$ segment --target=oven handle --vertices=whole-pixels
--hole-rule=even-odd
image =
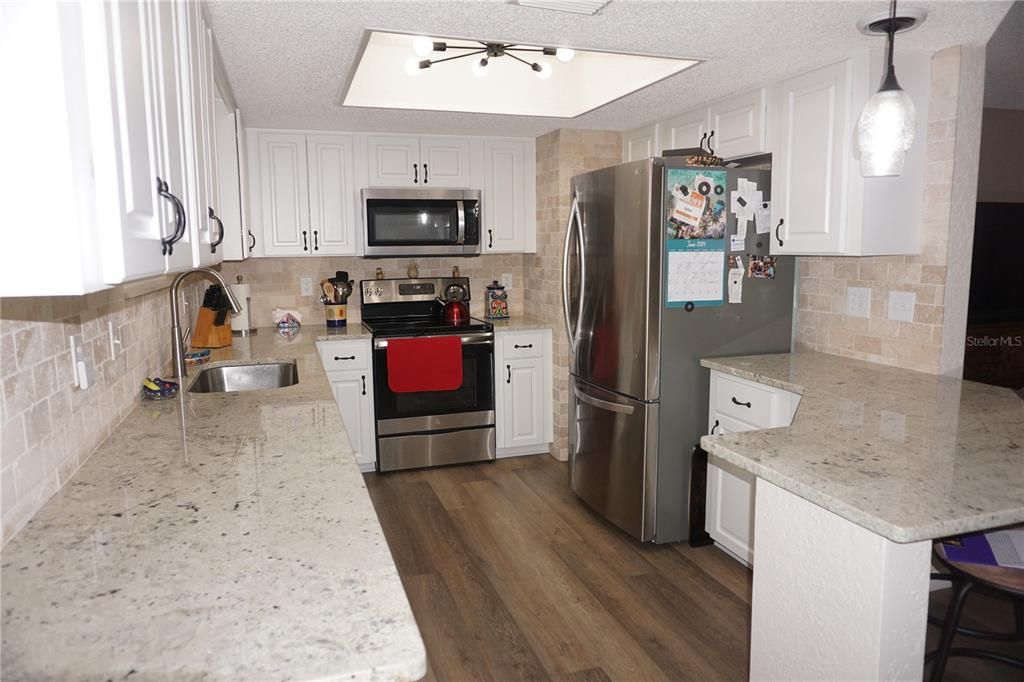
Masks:
[[[456,243],[462,246],[465,242],[465,233],[466,229],[465,216],[465,206],[463,200],[456,201],[458,220],[458,234]]]
[[[494,337],[493,333],[489,333],[463,335],[459,337],[463,345],[493,345]],[[420,338],[424,339],[433,338],[446,338],[453,335],[433,335],[431,336],[419,336],[393,337],[374,339],[373,344],[373,349],[383,349],[387,347],[389,339],[403,339]]]

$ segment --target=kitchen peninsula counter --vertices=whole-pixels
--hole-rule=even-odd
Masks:
[[[413,680],[427,672],[424,646],[314,345],[318,338],[359,338],[363,327],[337,331],[310,325],[291,340],[268,328],[249,338],[235,338],[233,348],[214,350],[209,365],[297,360],[299,384],[286,388],[233,393],[181,394],[169,402],[142,401],[2,552],[3,611],[2,674],[13,679],[180,679]],[[203,367],[191,368],[192,380]]]
[[[799,407],[790,427],[703,437],[702,444],[710,453],[896,542],[911,542],[1024,522],[1024,401],[1012,390],[953,378],[936,376],[815,352],[708,359],[701,361],[704,367],[802,395]]]
[[[1008,389],[915,372],[814,352],[701,360],[704,367],[802,395],[791,426],[703,437],[700,444],[712,455],[756,476],[752,525],[754,550],[750,666],[750,679],[869,679],[922,680],[933,538],[1024,522],[1024,400]]]

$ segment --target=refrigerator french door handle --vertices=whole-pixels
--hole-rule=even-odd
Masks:
[[[570,345],[575,353],[574,334],[571,325],[569,315],[569,249],[573,234],[573,222],[577,212],[578,205],[576,196],[574,195],[569,217],[567,222],[563,253],[562,291],[563,297],[563,311],[566,330]]]
[[[631,405],[622,405],[591,396],[580,391],[575,385],[573,389],[577,399],[592,406],[614,412],[629,415],[634,414],[635,408]]]
[[[580,269],[579,302],[577,313],[574,338],[572,340],[572,349],[575,354],[579,344],[582,327],[582,321],[585,302],[586,284],[586,268],[584,234],[584,227],[582,223],[582,217],[579,208],[578,200],[575,200],[574,206],[578,236],[578,250]]]

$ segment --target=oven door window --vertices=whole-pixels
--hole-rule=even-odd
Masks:
[[[458,203],[453,200],[433,200],[427,201],[412,199],[367,199],[366,204],[367,236],[368,246],[437,245],[452,245],[459,241],[459,218]]]
[[[375,419],[380,420],[494,410],[493,383],[493,347],[484,345],[463,345],[463,385],[452,391],[430,391],[407,393],[395,393],[388,388],[386,354],[384,349],[374,350]]]

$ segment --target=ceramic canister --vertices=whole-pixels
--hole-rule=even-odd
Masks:
[[[347,324],[347,304],[325,304],[326,327],[345,327]]]

